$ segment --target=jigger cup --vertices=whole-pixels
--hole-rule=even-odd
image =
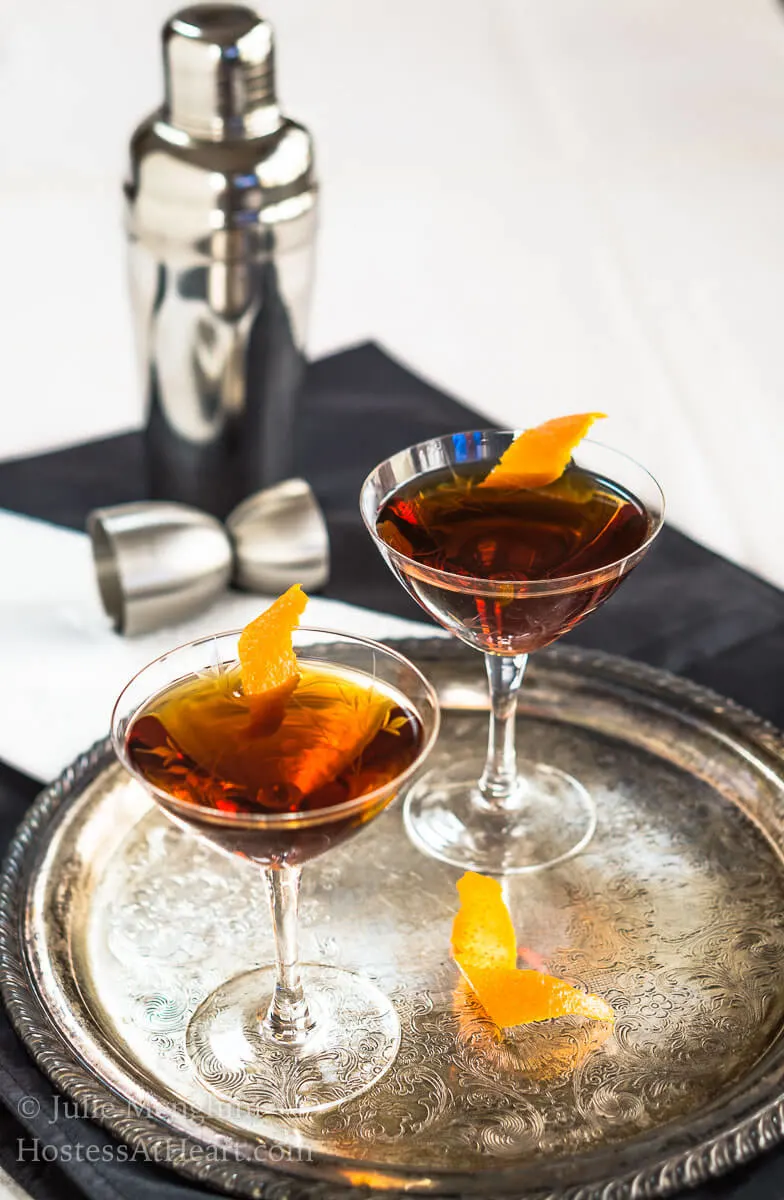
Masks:
[[[176,623],[205,608],[225,591],[232,573],[233,557],[231,542],[224,528],[216,518],[178,503],[151,501],[125,504],[93,511],[88,518],[87,528],[91,541],[102,603],[116,630],[131,636],[150,632],[163,626]]]
[[[294,478],[249,496],[227,519],[227,529],[214,517],[183,504],[161,501],[138,502],[93,510],[87,522],[102,603],[117,632],[133,636],[179,622],[205,609],[224,592],[232,578],[240,587],[264,594],[278,594],[296,581],[313,591],[325,583],[329,573],[329,544],[326,523],[313,492],[305,481]]]
[[[316,590],[325,584],[329,576],[329,537],[323,513],[310,487],[304,479],[293,478],[254,493],[236,507],[225,521],[233,542],[235,558],[234,583],[249,591],[278,594],[297,581],[307,590]]]

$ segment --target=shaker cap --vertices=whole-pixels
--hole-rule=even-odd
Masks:
[[[205,3],[188,6],[175,13],[165,24],[162,35],[166,92],[164,108],[168,122],[193,138],[211,140],[260,137],[279,129],[281,119],[275,96],[273,35],[270,25],[250,8],[239,4]]]

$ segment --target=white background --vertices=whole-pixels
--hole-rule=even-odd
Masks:
[[[563,412],[599,407],[612,415],[601,436],[635,454],[661,476],[673,521],[696,537],[784,585],[782,395],[784,380],[784,8],[769,0],[285,0],[269,0],[264,9],[277,28],[280,94],[287,109],[314,129],[325,194],[311,348],[316,355],[371,336],[425,375],[499,421],[520,426]],[[158,30],[173,0],[0,1],[0,167],[2,411],[0,457],[137,425],[143,415],[135,377],[125,286],[120,196],[127,138],[135,122],[160,101]]]

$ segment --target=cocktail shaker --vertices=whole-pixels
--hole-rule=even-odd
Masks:
[[[244,496],[291,475],[294,409],[303,374],[306,324],[311,289],[317,201],[312,139],[306,128],[282,115],[275,95],[273,36],[269,24],[246,6],[215,3],[183,8],[163,28],[165,103],[138,126],[131,140],[129,176],[125,188],[132,300],[147,410],[145,435],[151,497],[185,502],[223,518]]]

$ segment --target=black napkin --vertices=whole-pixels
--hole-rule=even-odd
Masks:
[[[784,725],[784,594],[670,528],[665,528],[645,561],[607,605],[570,636],[577,643],[619,653],[676,671],[739,701],[779,725]],[[324,507],[331,536],[333,565],[326,596],[421,620],[423,614],[387,570],[361,523],[356,503],[363,478],[378,461],[408,444],[448,432],[491,424],[411,373],[369,343],[316,362],[309,369],[298,422],[297,471],[309,480]],[[0,1120],[0,1164],[42,1200],[67,1200],[84,1195],[92,1200],[185,1200],[209,1194],[148,1163],[118,1161],[117,1144],[94,1125],[69,1111],[55,1113],[52,1087],[36,1068],[0,1011],[0,1097],[8,1112]],[[141,435],[133,432],[36,457],[0,464],[0,506],[81,530],[91,508],[145,498]],[[784,1149],[691,1195],[756,1200],[784,1192]],[[3,850],[38,787],[31,781],[0,763],[0,846]],[[43,1161],[46,1145],[81,1147],[80,1161]],[[25,1159],[19,1163],[18,1139],[22,1139]]]

